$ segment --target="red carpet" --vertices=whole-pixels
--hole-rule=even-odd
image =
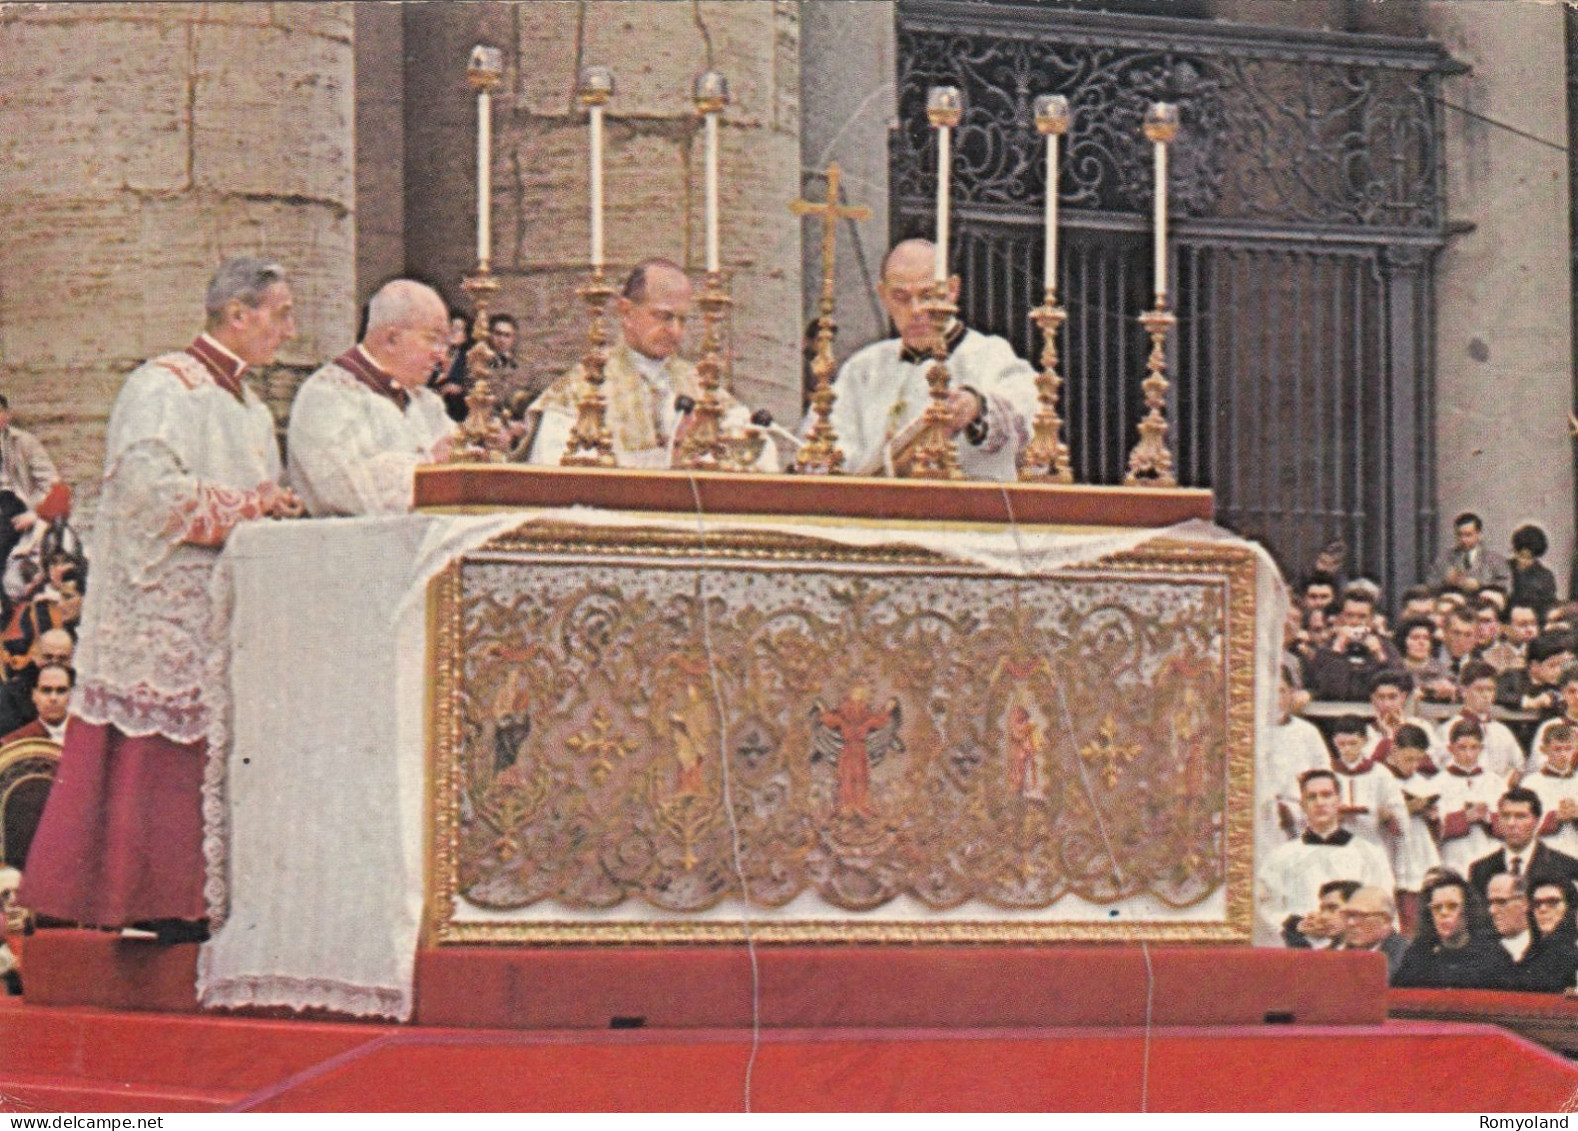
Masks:
[[[1555,1110],[1578,1091],[1578,1067],[1493,1027],[1408,1022],[1355,1026],[1163,1027],[1146,1039],[1139,1029],[776,1030],[764,1032],[753,1073],[751,1103],[756,1110],[1056,1110],[1121,1111],[1255,1110],[1364,1111]],[[14,1004],[0,1005],[0,1092],[4,1111],[286,1111],[741,1110],[750,1037],[742,1031],[499,1032],[111,1012]]]

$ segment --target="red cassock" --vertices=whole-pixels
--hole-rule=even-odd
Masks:
[[[186,351],[150,360],[127,377],[110,418],[98,540],[76,659],[78,677],[58,773],[32,845],[18,903],[38,914],[98,926],[118,926],[149,919],[199,919],[206,917],[203,788],[211,705],[207,662],[214,649],[208,588],[220,549],[237,523],[262,516],[279,490],[280,461],[271,412],[239,379],[245,365],[204,335]]]
[[[179,744],[159,735],[128,737],[114,727],[73,719],[67,729],[61,764],[43,818],[31,846],[19,903],[38,914],[93,925],[121,925],[147,919],[199,919],[204,917],[201,791],[206,742]]]

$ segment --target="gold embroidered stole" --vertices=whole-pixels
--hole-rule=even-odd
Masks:
[[[655,405],[652,386],[641,376],[628,345],[622,342],[610,352],[605,368],[603,392],[607,402],[606,419],[616,451],[634,454],[662,447],[667,438],[659,436],[658,423],[662,416],[661,406]],[[576,417],[580,399],[587,390],[583,369],[580,365],[553,383],[535,406],[541,411],[557,411]],[[676,355],[665,362],[665,370],[674,396],[683,395],[698,401],[701,395],[695,366]],[[727,393],[719,393],[726,411],[735,402]]]

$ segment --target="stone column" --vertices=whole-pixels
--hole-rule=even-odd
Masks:
[[[1547,562],[1565,591],[1573,549],[1574,479],[1566,416],[1573,399],[1568,168],[1563,146],[1568,136],[1564,20],[1561,5],[1437,1],[1426,4],[1428,29],[1453,55],[1472,66],[1473,72],[1444,80],[1444,100],[1552,144],[1540,142],[1444,107],[1449,218],[1474,223],[1475,231],[1455,237],[1441,256],[1438,277],[1437,461],[1441,540],[1453,514],[1472,509],[1485,517],[1487,546],[1506,554],[1511,531],[1525,521],[1539,522],[1551,537]]]
[[[20,425],[37,432],[80,500],[77,521],[89,526],[101,470],[106,417],[126,373],[146,357],[182,347],[201,329],[205,283],[221,258],[239,253],[276,256],[292,274],[300,334],[258,384],[281,417],[300,374],[351,340],[354,263],[351,16],[349,4],[60,4],[0,6],[0,104],[6,108],[0,152],[0,379]]]
[[[503,48],[507,73],[493,100],[493,265],[501,286],[496,306],[521,320],[520,361],[541,384],[571,366],[585,350],[585,314],[574,288],[586,277],[588,250],[586,114],[573,97],[578,68],[595,62],[612,68],[618,89],[607,114],[605,243],[610,272],[619,277],[649,255],[670,257],[700,278],[703,267],[703,135],[690,98],[692,77],[707,66],[709,40],[714,67],[728,78],[733,101],[721,119],[722,259],[732,279],[732,386],[740,396],[788,421],[798,418],[800,274],[800,229],[785,205],[799,193],[799,6],[788,2],[675,4],[639,2],[407,5],[407,260],[412,269],[437,282],[452,301],[463,299],[457,283],[474,262],[474,98],[463,77],[467,53],[476,42]]]
[[[889,135],[897,112],[895,18],[891,0],[808,0],[802,6],[801,62],[803,118],[801,150],[806,199],[822,200],[827,185],[819,175],[834,160],[840,165],[847,203],[871,208],[872,218],[864,223],[842,222],[839,232],[835,286],[839,332],[835,353],[841,362],[861,346],[890,335],[888,320],[874,292],[888,243]],[[817,316],[822,283],[821,224],[807,219],[804,237],[803,279],[805,319]]]
[[[402,7],[396,4],[364,3],[355,5],[355,124],[356,302],[358,310],[382,283],[402,274],[405,268],[404,159],[404,48]]]

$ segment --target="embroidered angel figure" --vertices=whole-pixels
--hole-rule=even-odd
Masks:
[[[894,697],[879,711],[870,706],[871,686],[863,681],[855,683],[842,703],[830,711],[818,700],[812,705],[811,716],[813,726],[811,761],[815,763],[825,758],[837,767],[838,781],[835,816],[876,817],[869,795],[870,770],[890,752],[902,754],[904,747],[898,733],[902,719],[899,701]]]

